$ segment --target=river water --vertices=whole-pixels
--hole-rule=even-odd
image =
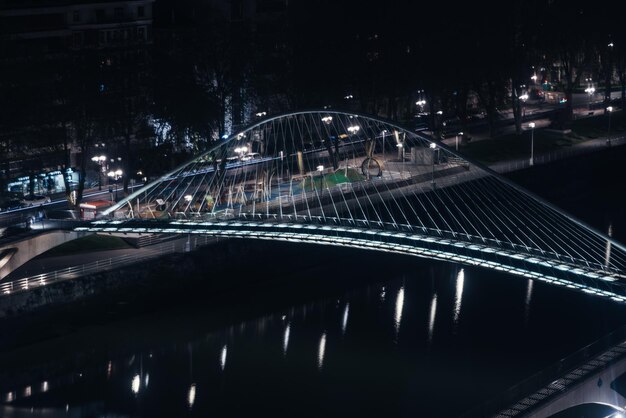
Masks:
[[[301,245],[300,256],[309,260],[319,257],[320,264],[271,278],[264,285],[228,292],[218,298],[199,297],[138,311],[126,310],[123,301],[93,322],[75,320],[76,311],[55,315],[71,325],[40,341],[6,350],[1,359],[0,399],[5,416],[168,417],[202,416],[235,417],[249,416],[330,417],[361,416],[456,416],[496,396],[519,381],[626,323],[626,306],[601,298],[487,270],[400,256]],[[625,160],[624,150],[599,154],[514,174],[516,180],[605,232],[611,224],[613,236],[626,243],[625,210],[620,162]],[[281,244],[267,245],[267,256],[245,261],[258,264],[260,272],[272,272],[271,264],[281,257]]]

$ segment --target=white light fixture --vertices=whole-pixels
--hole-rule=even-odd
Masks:
[[[530,122],[528,126],[531,128],[535,128],[536,124],[534,122]]]
[[[429,147],[434,150],[435,149],[437,148],[437,145],[434,143],[430,143]]]
[[[321,119],[321,120],[326,123],[329,124],[331,121],[332,123],[333,117],[331,116],[326,116]]]
[[[611,106],[609,106],[605,109],[609,112],[612,112],[613,111],[613,107]]]
[[[348,131],[353,134],[359,131],[360,129],[360,127],[355,125],[347,128]]]

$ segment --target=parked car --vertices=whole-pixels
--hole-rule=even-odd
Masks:
[[[25,206],[32,206],[39,205],[52,202],[49,196],[37,195],[26,195],[21,201],[21,203]]]
[[[258,153],[249,153],[247,154],[240,159],[243,161],[248,161],[261,158],[260,154]]]

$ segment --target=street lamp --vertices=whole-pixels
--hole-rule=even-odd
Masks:
[[[435,154],[435,153],[437,149],[437,145],[434,143],[430,143],[429,147],[432,149],[432,170],[431,185],[434,190],[435,187],[434,174]]]
[[[236,147],[234,150],[235,153],[239,154],[239,158],[240,160],[242,159],[244,155],[248,150],[247,146],[242,146],[240,147]]]
[[[385,158],[385,136],[388,132],[386,129],[384,131],[383,129],[381,133],[382,135],[382,158],[384,164]]]
[[[321,183],[320,181],[321,185],[320,187],[323,189],[324,187],[324,176],[323,174],[324,170],[324,166],[322,165],[318,165],[316,168],[316,170],[320,173]]]
[[[525,104],[529,97],[527,93],[525,93],[518,97],[522,102],[522,118],[525,117]]]
[[[348,132],[353,133],[351,134],[356,134],[360,129],[360,127],[356,125],[352,126],[350,126],[347,128]]]
[[[426,100],[422,99],[420,101],[419,99],[416,103],[417,106],[420,106],[420,112],[423,112],[423,108],[426,103]]]
[[[595,88],[591,86],[590,86],[585,89],[586,94],[587,92],[588,94],[588,109],[591,110],[591,103],[592,97],[595,92]]]
[[[459,136],[463,136],[464,134],[464,132],[458,132],[458,134],[456,136],[456,151],[458,151],[459,141]]]
[[[534,130],[535,126],[536,126],[534,122],[530,122],[528,126],[531,128],[531,152],[529,164],[531,166],[535,165],[534,164]]]
[[[99,165],[99,190],[102,190],[102,174],[105,170],[104,163],[107,159],[107,157],[103,155],[99,155],[101,156],[95,156],[91,158],[91,160]]]
[[[611,138],[610,134],[611,126],[611,114],[613,110],[613,108],[612,106],[608,106],[606,109],[608,113],[608,129],[607,140],[606,142],[609,147],[611,144]]]
[[[118,199],[118,181],[123,175],[123,171],[120,169],[117,170],[108,172],[108,177],[110,177],[114,180],[115,186],[115,200],[117,203]]]

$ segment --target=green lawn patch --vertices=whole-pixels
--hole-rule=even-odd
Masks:
[[[45,253],[46,256],[60,256],[97,251],[119,249],[134,248],[121,238],[112,236],[94,234],[74,240],[61,245],[54,248]]]
[[[493,139],[474,142],[469,144],[463,148],[463,153],[481,162],[487,163],[520,158],[530,157],[531,147],[531,133],[528,130],[519,136],[513,134],[505,135]],[[577,139],[568,137],[560,137],[557,135],[547,133],[541,130],[536,130],[534,134],[534,151],[535,155],[556,150],[563,147],[570,146],[579,141]]]
[[[609,118],[608,114],[603,114],[601,115],[579,119],[572,122],[571,125],[572,132],[579,138],[595,139],[601,137],[607,137],[609,126]],[[616,111],[611,114],[611,133],[614,134],[622,132],[626,129],[622,111]]]
[[[325,174],[323,176],[320,174],[315,174],[312,179],[308,177],[304,179],[304,188],[309,191],[314,189],[329,188],[344,183],[349,183],[363,180],[364,178],[356,169],[350,168],[347,171],[347,176],[345,169],[338,169],[335,173]]]
[[[535,155],[554,151],[593,139],[606,137],[608,133],[608,115],[601,115],[597,116],[573,120],[570,126],[571,132],[564,135],[544,129],[536,129],[534,133],[534,151]],[[511,134],[503,135],[492,139],[473,142],[463,147],[463,153],[483,163],[491,163],[500,161],[530,157],[531,139],[531,131],[526,130],[521,135]],[[626,122],[623,118],[623,112],[617,111],[611,114],[611,135],[616,135],[626,131]]]

